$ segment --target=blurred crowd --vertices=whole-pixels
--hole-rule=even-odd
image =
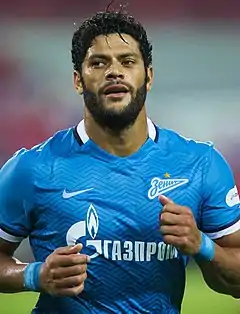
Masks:
[[[25,71],[24,63],[17,59],[2,55],[0,59],[0,97],[1,101],[0,114],[0,164],[4,162],[15,151],[24,146],[29,148],[41,142],[54,133],[60,127],[65,127],[69,124],[68,117],[64,113],[64,108],[61,108],[61,104],[56,108],[57,102],[54,98],[54,95],[42,93],[36,91],[39,87],[38,82]]]
[[[35,1],[27,0],[15,0],[14,2],[8,1],[1,1],[1,10],[0,15],[7,17],[36,19],[41,18],[63,18],[77,16],[85,16],[97,11],[102,11],[107,8],[109,4],[117,8],[121,5],[127,7],[128,11],[132,12],[136,15],[150,21],[163,19],[172,20],[185,18],[190,19],[204,19],[213,18],[236,19],[240,18],[240,5],[239,1],[233,0],[223,1],[225,0],[194,0],[196,1],[188,0],[147,0],[96,0],[92,1],[80,0],[72,0],[70,3],[64,0],[39,0]]]

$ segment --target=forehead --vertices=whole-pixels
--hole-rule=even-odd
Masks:
[[[86,58],[88,58],[95,54],[102,54],[111,55],[123,53],[123,54],[128,53],[133,53],[133,54],[141,56],[141,54],[139,48],[139,43],[131,36],[127,34],[121,34],[121,38],[118,34],[112,34],[108,35],[100,35],[96,37],[93,41],[91,46],[88,50],[86,56]]]

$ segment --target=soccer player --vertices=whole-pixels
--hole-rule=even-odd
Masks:
[[[91,313],[180,313],[185,284],[185,270],[189,257],[195,259],[201,269],[206,282],[214,291],[240,298],[240,222],[239,197],[230,168],[218,151],[210,144],[187,139],[172,131],[156,126],[146,115],[145,100],[153,82],[152,47],[141,24],[127,14],[107,11],[96,15],[84,21],[74,34],[72,42],[72,58],[74,69],[74,82],[77,92],[84,97],[84,119],[76,127],[60,131],[43,143],[29,150],[21,149],[3,167],[0,174],[0,292],[39,291],[40,296],[33,313],[62,313],[66,314]],[[36,262],[27,264],[16,263],[12,255],[24,237],[29,237]]]

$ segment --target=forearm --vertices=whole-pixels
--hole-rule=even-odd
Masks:
[[[215,247],[215,254],[214,259],[210,262],[204,262],[196,260],[201,269],[204,278],[209,287],[217,292],[230,295],[236,298],[240,298],[240,250],[236,249],[228,248],[223,248],[216,244]]]
[[[9,293],[20,292],[24,291],[23,276],[23,271],[27,264],[22,263],[18,263],[14,258],[1,253],[0,254],[0,293]]]

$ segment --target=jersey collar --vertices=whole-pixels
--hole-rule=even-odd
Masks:
[[[78,136],[84,145],[89,139],[89,138],[86,132],[84,124],[84,120],[80,121],[76,128],[77,134]],[[157,130],[155,124],[148,118],[147,117],[147,121],[149,136],[153,141],[157,141]]]

